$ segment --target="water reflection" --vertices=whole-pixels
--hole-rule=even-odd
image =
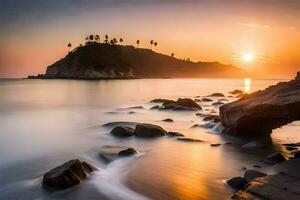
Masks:
[[[251,91],[251,83],[253,81],[249,78],[245,78],[244,81],[244,90],[247,94],[248,93]]]

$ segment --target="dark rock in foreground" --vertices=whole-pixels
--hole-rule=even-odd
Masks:
[[[134,129],[133,129],[129,127],[124,127],[118,126],[114,128],[113,128],[111,132],[111,134],[117,137],[126,137],[133,136],[134,134]]]
[[[283,162],[286,160],[282,154],[278,153],[274,153],[270,155],[266,157],[266,158],[262,160],[263,163],[272,165]]]
[[[246,170],[244,174],[244,177],[247,182],[249,182],[256,178],[261,177],[267,176],[267,174],[254,170]]]
[[[135,129],[135,135],[138,137],[154,137],[163,136],[167,134],[167,131],[166,131],[162,128],[159,126],[151,124],[141,123],[143,124],[138,124]]]
[[[86,162],[82,162],[77,159],[74,160],[71,160],[51,170],[44,175],[42,185],[46,187],[49,187],[55,189],[65,189],[74,186],[78,184],[86,178],[87,173],[89,173],[97,169],[90,164]]]
[[[244,178],[240,177],[235,177],[233,178],[232,178],[226,181],[227,184],[231,187],[235,189],[242,189],[247,183],[247,182]]]
[[[300,73],[299,71],[295,80],[287,82],[281,82],[262,91],[258,91],[248,95],[234,102],[224,105],[220,107],[220,115],[223,126],[225,127],[227,132],[238,135],[269,135],[272,131],[274,129],[296,120],[300,120]]]

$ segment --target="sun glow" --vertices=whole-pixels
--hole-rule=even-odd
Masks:
[[[249,53],[247,53],[243,55],[242,58],[244,62],[249,62],[253,61],[254,57],[253,54]]]

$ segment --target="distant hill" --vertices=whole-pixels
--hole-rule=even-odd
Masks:
[[[58,61],[47,68],[45,75],[29,76],[29,78],[43,78],[88,79],[117,78],[182,78],[211,77],[239,77],[245,74],[243,71],[231,65],[226,65],[215,62],[194,62],[182,60],[177,58],[157,53],[149,49],[136,48],[132,46],[113,45],[101,43],[91,43],[84,46],[79,47],[75,49],[63,58]]]

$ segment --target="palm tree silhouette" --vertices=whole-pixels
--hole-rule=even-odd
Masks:
[[[139,49],[140,40],[137,40],[136,42]]]
[[[119,42],[120,40],[120,43],[123,43],[123,38],[120,38]]]
[[[100,42],[100,36],[99,35],[95,35],[95,39],[99,44]]]
[[[118,42],[116,38],[113,38],[113,44],[117,44],[117,42]]]
[[[72,47],[71,43],[68,43],[67,47],[69,48],[69,52],[71,52],[71,47]]]
[[[93,41],[94,37],[93,35],[90,35],[89,38],[90,41]]]
[[[105,41],[106,45],[108,42],[108,38],[109,38],[107,34],[105,36]]]
[[[171,57],[174,57],[174,53],[171,53]]]
[[[154,41],[152,39],[150,42],[151,46],[151,50],[152,50],[152,46],[154,43]]]
[[[155,48],[156,47],[158,43],[156,41],[154,44]]]

